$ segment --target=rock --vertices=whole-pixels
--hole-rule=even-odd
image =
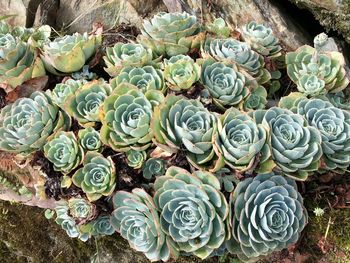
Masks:
[[[25,26],[26,24],[26,6],[24,2],[26,2],[27,1],[17,0],[13,0],[9,1],[3,0],[1,1],[0,2],[0,16],[13,15],[15,15],[14,16],[8,19],[9,24],[14,25],[18,25]]]
[[[309,10],[319,22],[323,26],[328,30],[335,30],[344,37],[347,42],[350,43],[350,2],[345,0],[288,0],[295,4],[300,8],[304,8]]]
[[[253,20],[271,27],[274,33],[280,40],[283,47],[287,50],[293,50],[297,47],[307,43],[311,40],[311,37],[290,18],[292,14],[288,14],[288,10],[284,10],[267,0],[219,0],[215,1],[207,0],[202,1],[194,0],[164,0],[165,3],[170,10],[185,11],[194,13],[206,20],[211,20],[215,17],[221,17],[230,25],[234,28],[239,27]]]
[[[67,29],[69,33],[76,32],[87,32],[91,31],[93,23],[100,22],[105,26],[105,30],[111,28],[123,22],[125,22],[140,26],[142,22],[142,18],[146,15],[162,10],[165,11],[165,6],[157,0],[145,1],[141,6],[137,0],[107,0],[109,1],[101,0],[60,0],[60,7],[58,11],[57,26],[58,29]]]

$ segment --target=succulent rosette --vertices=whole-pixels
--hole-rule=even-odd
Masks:
[[[142,189],[138,188],[134,188],[131,193],[123,191],[119,191],[114,195],[113,200],[114,210],[111,217],[111,224],[122,237],[128,241],[130,246],[137,251],[144,253],[147,258],[152,261],[156,261],[160,260],[164,261],[168,261],[171,255],[175,255],[176,253],[170,240],[165,235],[160,226],[160,221],[157,209],[151,196]]]
[[[48,138],[48,142],[44,145],[44,153],[46,158],[52,163],[55,171],[60,171],[65,174],[69,173],[76,168],[82,161],[84,157],[84,153],[83,149],[79,144],[73,132],[64,132],[63,131],[56,133],[52,138]]]
[[[110,235],[114,234],[115,230],[113,226],[111,224],[111,216],[109,215],[103,215],[101,216],[100,216],[92,222],[92,235],[97,236],[103,236]]]
[[[142,168],[143,176],[144,178],[148,179],[152,179],[157,176],[164,175],[165,173],[165,161],[161,159],[157,158],[149,158],[144,164]]]
[[[247,43],[241,42],[235,39],[229,38],[227,39],[207,39],[202,47],[203,52],[204,56],[209,56],[219,61],[227,61],[235,63],[246,71],[257,80],[260,85],[269,81],[271,77],[270,73],[264,68],[264,58],[259,54],[252,50]]]
[[[66,100],[78,90],[83,84],[81,81],[77,81],[72,79],[67,79],[64,83],[60,83],[56,84],[53,90],[47,90],[47,92],[51,98],[54,103],[61,108],[64,108]]]
[[[339,92],[337,93],[331,93],[327,94],[327,98],[332,104],[334,106],[341,109],[350,111],[350,100],[349,95],[343,92]]]
[[[158,99],[163,99],[163,94],[159,91],[152,90],[144,94],[136,86],[124,83],[116,88],[111,96],[106,99],[101,109],[101,115],[102,127],[100,132],[102,142],[117,151],[127,152],[131,149],[141,151],[146,149],[152,144],[153,133],[151,130],[150,125],[153,114],[153,107],[148,97],[155,93],[159,95]]]
[[[71,73],[81,70],[88,60],[97,50],[101,46],[102,38],[100,34],[90,36],[86,33],[82,34],[76,33],[71,35],[67,35],[63,37],[57,38],[43,46],[41,54],[41,58],[44,63],[46,70],[53,74],[60,75],[64,74]]]
[[[281,56],[281,52],[282,48],[279,44],[279,40],[274,36],[271,28],[264,25],[256,23],[255,21],[252,21],[242,27],[242,36],[245,42],[249,44],[252,48],[254,50],[260,54],[264,56],[275,58]]]
[[[200,42],[205,35],[200,34],[200,25],[197,20],[196,16],[189,14],[185,12],[181,13],[170,13],[160,12],[154,16],[149,20],[145,20],[143,24],[143,29],[141,29],[142,35],[139,35],[138,40],[143,45],[149,48],[159,55],[165,55],[169,57],[188,53],[191,49],[200,47]]]
[[[151,90],[158,90],[164,92],[166,91],[166,87],[164,81],[163,73],[161,70],[157,69],[152,66],[148,65],[149,66],[137,67],[126,67],[122,69],[119,75],[110,81],[112,88],[115,89],[119,84],[124,83],[129,83],[137,87],[145,93],[146,91]]]
[[[292,81],[297,85],[300,92],[305,92],[309,95],[315,96],[320,94],[324,94],[328,92],[335,93],[344,89],[348,86],[349,82],[344,66],[345,62],[343,55],[338,52],[319,51],[311,46],[305,45],[298,48],[296,51],[287,53],[286,56],[287,72]]]
[[[20,98],[12,104],[10,104],[1,109],[0,116],[0,149],[9,152],[27,154],[38,150],[42,148],[46,142],[47,137],[60,130],[67,130],[70,126],[70,119],[68,115],[60,111],[58,107],[54,105],[49,96],[42,92],[33,92],[29,98]]]
[[[223,158],[226,164],[232,168],[242,172],[252,168],[254,164],[258,160],[263,163],[270,157],[270,151],[268,145],[266,144],[267,140],[267,132],[261,124],[256,124],[254,120],[245,113],[241,113],[237,110],[232,108],[225,112],[218,120],[218,129],[215,140],[215,149],[219,157]]]
[[[112,47],[106,47],[106,56],[103,57],[106,65],[105,71],[112,77],[117,76],[124,67],[141,67],[148,64],[151,64],[153,60],[153,54],[151,49],[145,47],[140,44],[130,43],[117,43]]]
[[[230,64],[226,64],[221,62],[215,62],[215,60],[208,59],[203,62],[202,68],[201,81],[210,94],[213,98],[213,102],[221,108],[238,105],[248,96],[250,92],[249,87],[249,80],[241,73],[240,73],[236,67]]]
[[[130,150],[126,153],[127,157],[127,162],[129,166],[135,169],[140,169],[142,166],[144,162],[147,158],[147,155],[145,151],[140,151]]]
[[[102,146],[102,143],[100,138],[100,134],[98,131],[91,127],[86,128],[81,130],[79,130],[78,135],[79,142],[83,149],[87,151],[100,151]]]
[[[157,144],[168,152],[177,152],[179,149],[185,151],[187,158],[191,164],[197,167],[201,166],[205,166],[211,161],[212,161],[215,155],[212,142],[213,135],[217,128],[216,117],[211,113],[197,100],[189,100],[180,96],[168,95],[162,104],[155,108],[152,123],[152,129],[154,133]]]
[[[216,18],[213,22],[206,25],[205,27],[206,31],[216,36],[224,38],[228,38],[230,35],[231,31],[229,27],[227,25],[224,19],[220,18]]]
[[[82,198],[70,198],[68,201],[69,214],[76,220],[86,220],[91,219],[94,215],[96,208],[93,204]]]
[[[229,220],[232,237],[227,243],[226,246],[231,253],[238,255],[239,258],[244,261],[254,262],[261,256],[267,255],[275,251],[279,251],[297,242],[308,220],[306,209],[303,204],[303,200],[297,189],[295,180],[271,173],[267,174],[260,174],[253,178],[248,178],[238,184],[230,199],[230,213]]]
[[[199,80],[201,70],[199,65],[195,63],[193,59],[189,56],[179,54],[181,55],[173,56],[169,60],[165,59],[164,62],[164,76],[170,89],[177,91],[185,90],[190,89],[195,82]]]
[[[262,86],[258,86],[257,88],[253,89],[249,95],[246,98],[243,103],[242,107],[244,111],[249,111],[263,109],[266,107],[267,101],[267,93],[266,89]]]
[[[220,183],[214,175],[208,172],[202,171],[197,171],[192,174],[181,168],[173,166],[167,169],[165,176],[157,177],[154,187],[156,191],[154,198],[155,203],[160,213],[160,224],[161,228],[172,240],[176,245],[178,250],[195,255],[202,259],[207,258],[213,251],[221,246],[226,238],[226,232],[225,221],[228,215],[228,205],[224,196],[220,191]]]
[[[0,34],[0,81],[1,87],[5,89],[6,92],[10,92],[16,87],[33,78],[44,76],[46,74],[44,66],[42,62],[38,56],[37,51],[32,48],[25,43],[17,39],[13,36],[8,33],[6,34]]]
[[[303,99],[297,105],[297,112],[305,117],[309,124],[317,129],[321,134],[322,138],[323,160],[321,169],[335,171],[343,173],[347,170],[350,164],[350,114],[349,112],[335,107],[329,102],[319,99]]]
[[[108,196],[112,194],[114,190],[116,185],[115,181],[116,177],[116,173],[115,169],[114,164],[110,157],[106,158],[101,154],[96,152],[88,152],[85,156],[83,163],[83,167],[76,171],[72,178],[73,183],[78,187],[82,189],[87,196],[89,201],[95,201],[104,196]]]
[[[320,166],[320,161],[322,154],[321,142],[322,141],[320,132],[314,127],[310,126],[304,118],[299,114],[295,114],[289,110],[273,107],[266,111],[262,120],[263,125],[268,131],[268,142],[271,152],[272,159],[274,163],[273,165],[277,165],[280,170],[287,175],[297,180],[306,180],[308,174],[318,170]]]
[[[104,81],[105,80],[99,79],[101,80],[95,80],[86,83],[81,87],[73,94],[68,98],[66,103],[65,108],[68,112],[68,114],[74,118],[82,125],[90,125],[90,123],[98,122],[100,121],[99,114],[99,109],[102,104],[107,97],[111,94],[112,90],[109,84]]]

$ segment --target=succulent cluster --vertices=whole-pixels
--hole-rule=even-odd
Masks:
[[[329,171],[344,174],[350,166],[350,105],[347,87],[349,82],[342,53],[325,49],[327,38],[324,34],[315,37],[315,47],[304,46],[285,54],[270,27],[253,22],[243,26],[238,34],[234,34],[222,18],[216,19],[213,23],[201,24],[195,15],[185,13],[160,13],[143,23],[142,34],[137,37],[135,42],[115,43],[102,49],[102,31],[98,29],[92,34],[76,34],[50,39],[46,26],[38,29],[12,28],[0,20],[0,84],[8,93],[30,79],[48,74],[50,80],[46,91],[37,91],[2,108],[0,114],[0,150],[18,154],[29,159],[44,156],[50,164],[43,167],[42,172],[52,172],[59,181],[55,195],[51,194],[51,184],[45,183],[47,196],[59,199],[55,209],[57,222],[69,235],[85,241],[91,237],[119,233],[135,250],[143,253],[151,261],[165,261],[184,255],[194,255],[203,259],[229,251],[244,261],[252,261],[296,243],[309,219],[295,181],[303,181]],[[286,83],[279,82],[284,66],[296,87],[291,84],[292,93],[282,95],[277,89]],[[270,99],[279,99],[279,104]]]

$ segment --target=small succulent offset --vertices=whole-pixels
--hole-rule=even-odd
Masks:
[[[249,81],[243,74],[239,72],[237,68],[231,64],[220,62],[216,62],[212,59],[208,59],[203,62],[202,68],[201,81],[210,94],[213,98],[213,102],[219,107],[223,109],[223,108],[232,106],[236,106],[242,102],[249,94]]]
[[[157,55],[164,55],[169,57],[181,54],[185,54],[194,48],[198,48],[204,35],[200,34],[200,25],[197,21],[196,17],[185,12],[181,13],[169,13],[161,12],[156,15],[150,20],[145,20],[143,24],[143,29],[141,29],[142,35],[139,35],[138,40],[141,43],[145,46],[153,50]]]
[[[152,129],[154,133],[156,141],[160,147],[169,152],[176,152],[179,150],[184,150],[189,162],[196,167],[207,165],[214,158],[215,154],[213,147],[212,140],[217,125],[216,122],[216,117],[211,113],[197,100],[189,100],[180,96],[168,95],[162,104],[155,108],[152,123]]]
[[[309,124],[309,125],[314,127],[321,133],[322,139],[323,159],[321,169],[343,173],[346,171],[350,164],[350,114],[349,112],[335,107],[329,102],[319,99],[303,99],[296,105],[297,112],[305,117]]]
[[[86,33],[82,34],[76,33],[72,35],[67,35],[63,37],[57,38],[43,46],[42,51],[41,58],[44,63],[45,67],[50,73],[58,75],[75,72],[81,70],[86,63],[86,62],[97,50],[101,46],[102,38],[101,34],[87,36],[89,35]]]
[[[286,56],[287,72],[292,81],[297,85],[299,91],[311,96],[315,96],[329,92],[334,93],[338,92],[346,88],[349,82],[344,66],[345,62],[343,55],[341,53],[333,51],[331,52],[327,51],[323,51],[320,49],[321,43],[316,37],[315,48],[307,45],[298,48],[296,51],[287,53]]]
[[[164,93],[166,91],[166,87],[164,81],[163,73],[161,70],[157,69],[152,66],[148,65],[149,66],[137,67],[126,67],[122,69],[119,75],[110,81],[112,88],[114,89],[119,85],[124,82],[129,83],[137,87],[145,93],[150,90],[158,90]]]
[[[195,82],[199,80],[201,70],[199,65],[195,63],[193,59],[186,55],[178,55],[176,56],[172,56],[169,60],[165,59],[164,62],[164,76],[170,89],[177,91],[186,90],[192,87]]]
[[[147,158],[147,155],[145,151],[142,151],[130,150],[126,153],[127,157],[127,164],[131,167],[135,169],[140,169],[142,166],[144,162]]]
[[[65,103],[69,97],[75,93],[83,84],[81,81],[77,81],[72,79],[67,79],[65,82],[57,84],[56,85],[52,91],[51,90],[47,90],[47,92],[51,98],[54,103],[61,108],[65,108]]]
[[[53,165],[55,171],[61,171],[64,175],[69,173],[80,165],[84,157],[84,153],[83,149],[79,144],[73,132],[64,132],[63,131],[56,133],[52,138],[48,138],[48,142],[44,145],[44,152],[45,156]]]
[[[150,126],[153,113],[153,106],[146,96],[152,93],[160,93],[161,97],[164,97],[160,91],[151,90],[145,95],[139,89],[132,85],[124,83],[115,89],[111,96],[106,99],[101,109],[101,119],[102,123],[101,134],[101,138],[102,142],[118,152],[125,152],[131,149],[140,151],[146,149],[151,145],[153,136]]]
[[[315,127],[309,126],[306,120],[300,114],[294,114],[290,110],[273,107],[266,111],[262,121],[263,125],[268,131],[268,143],[271,150],[271,155],[274,162],[286,175],[298,180],[306,180],[308,174],[319,169],[320,165],[320,161],[322,154],[321,141],[322,141],[320,132]]]
[[[63,112],[59,111],[59,108],[53,104],[49,96],[42,92],[33,92],[29,98],[21,98],[12,104],[10,104],[1,109],[0,116],[0,149],[9,152],[27,154],[42,148],[46,142],[46,139],[52,134],[60,130],[67,130],[70,126],[70,118]]]
[[[92,222],[92,231],[91,231],[93,236],[101,236],[110,235],[114,234],[115,230],[111,224],[111,216],[109,215],[102,215],[104,216],[99,216],[97,219]]]
[[[342,92],[335,93],[331,93],[327,94],[327,98],[333,105],[334,106],[341,109],[349,111],[350,109],[350,100],[349,95],[341,91]]]
[[[232,238],[225,244],[230,252],[238,255],[241,260],[246,261],[255,260],[261,256],[267,255],[275,251],[279,251],[294,243],[296,243],[308,220],[306,209],[303,205],[303,200],[297,189],[297,186],[294,180],[270,173],[268,174],[260,174],[254,178],[249,178],[239,183],[231,197],[230,202],[230,215],[229,219]]]
[[[164,175],[165,173],[165,161],[161,159],[155,158],[149,158],[142,167],[143,177],[150,180],[151,179],[157,176]]]
[[[72,95],[68,98],[66,103],[65,108],[70,116],[74,117],[81,125],[90,125],[90,123],[99,122],[100,120],[99,113],[99,109],[102,104],[107,97],[111,94],[112,90],[109,84],[104,81],[105,80],[99,79],[101,80],[95,80],[86,83],[81,87]]]
[[[254,120],[245,113],[241,113],[235,109],[230,109],[218,119],[218,129],[215,140],[215,149],[219,158],[222,158],[228,166],[239,171],[245,171],[251,169],[257,161],[264,162],[270,157],[270,151],[268,145],[266,144],[267,140],[267,132],[261,124],[256,124]]]
[[[266,89],[262,86],[258,86],[258,87],[252,90],[251,92],[244,101],[242,107],[244,111],[248,111],[255,110],[263,109],[266,107],[267,101],[267,94],[268,96]]]
[[[202,47],[203,51],[203,55],[212,57],[219,61],[227,61],[232,63],[236,63],[237,65],[245,70],[258,81],[259,85],[265,83],[269,81],[271,77],[270,73],[264,68],[264,57],[252,50],[247,43],[241,42],[235,39],[229,38],[227,39],[207,39]]]
[[[92,127],[88,127],[88,128],[80,130],[79,129],[78,136],[79,142],[83,149],[87,151],[100,151],[102,146],[102,143],[100,139],[100,133],[93,128]]]
[[[103,196],[107,196],[111,195],[114,190],[116,185],[115,181],[116,177],[116,173],[115,168],[113,162],[110,157],[106,158],[101,154],[96,152],[88,152],[85,156],[83,163],[83,167],[76,171],[72,178],[73,183],[78,187],[82,189],[87,196],[89,201],[95,201]]]
[[[256,23],[255,21],[251,21],[251,22],[243,26],[242,31],[242,36],[245,42],[247,42],[252,48],[254,50],[260,54],[271,58],[275,58],[281,56],[281,52],[282,48],[279,44],[279,40],[273,35],[272,29],[261,24]]]
[[[215,172],[215,175],[217,179],[218,179],[221,185],[221,191],[225,191],[229,193],[233,192],[235,185],[239,180],[235,177],[234,173],[229,169],[225,167]]]
[[[122,237],[128,241],[130,246],[137,251],[144,253],[147,258],[152,261],[156,261],[161,260],[165,262],[173,255],[175,256],[175,252],[170,239],[169,241],[161,229],[159,215],[157,209],[151,196],[142,189],[138,188],[134,188],[131,193],[123,191],[119,191],[114,195],[113,200],[114,210],[111,217],[111,224]]]
[[[140,67],[152,63],[153,59],[153,55],[151,49],[146,48],[140,44],[128,43],[117,43],[112,47],[106,47],[106,54],[103,58],[105,62],[106,66],[105,70],[109,75],[113,77],[117,76],[124,67],[132,66],[133,67]]]
[[[43,63],[38,56],[37,51],[35,50],[25,43],[15,38],[15,37],[8,33],[9,34],[0,34],[0,83],[2,88],[4,88],[6,92],[9,92],[26,81],[34,78],[46,75]]]
[[[213,251],[221,246],[225,240],[226,236],[226,232],[225,221],[228,215],[228,205],[224,196],[220,191],[220,182],[213,174],[203,171],[197,171],[193,174],[179,167],[171,166],[167,171],[165,175],[157,178],[154,187],[156,192],[154,198],[155,203],[159,211],[161,211],[160,220],[160,224],[161,228],[171,240],[175,243],[178,250],[188,253],[192,253],[202,259],[207,258]]]
[[[68,236],[74,238],[78,237],[81,241],[86,241],[90,238],[91,234],[88,227],[83,227],[86,225],[78,225],[78,223],[82,223],[92,218],[95,210],[95,206],[82,198],[72,198],[67,201],[62,200],[58,202],[55,208],[56,215],[57,215],[56,219],[56,223],[61,226],[63,230],[65,230]]]
[[[231,31],[224,20],[225,19],[220,18],[216,18],[213,22],[206,25],[205,27],[206,31],[218,37],[227,38],[230,36]]]

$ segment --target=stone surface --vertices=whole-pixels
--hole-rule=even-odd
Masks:
[[[18,0],[10,0],[12,1],[5,0],[1,0],[0,3],[0,16],[9,15],[15,15],[15,16],[8,19],[9,23],[12,25],[22,25],[22,26],[26,25],[26,1]]]
[[[60,7],[58,11],[57,24],[57,29],[66,29],[70,32],[87,32],[91,31],[93,23],[100,22],[105,26],[105,29],[109,29],[123,22],[130,23],[134,25],[140,26],[142,22],[142,17],[151,13],[161,10],[166,10],[162,3],[156,0],[146,1],[140,5],[140,2],[135,0],[60,0]]]
[[[343,36],[348,43],[350,43],[350,0],[288,0],[296,5],[300,8],[304,8],[309,10],[319,22],[323,26],[328,30],[334,30]]]

